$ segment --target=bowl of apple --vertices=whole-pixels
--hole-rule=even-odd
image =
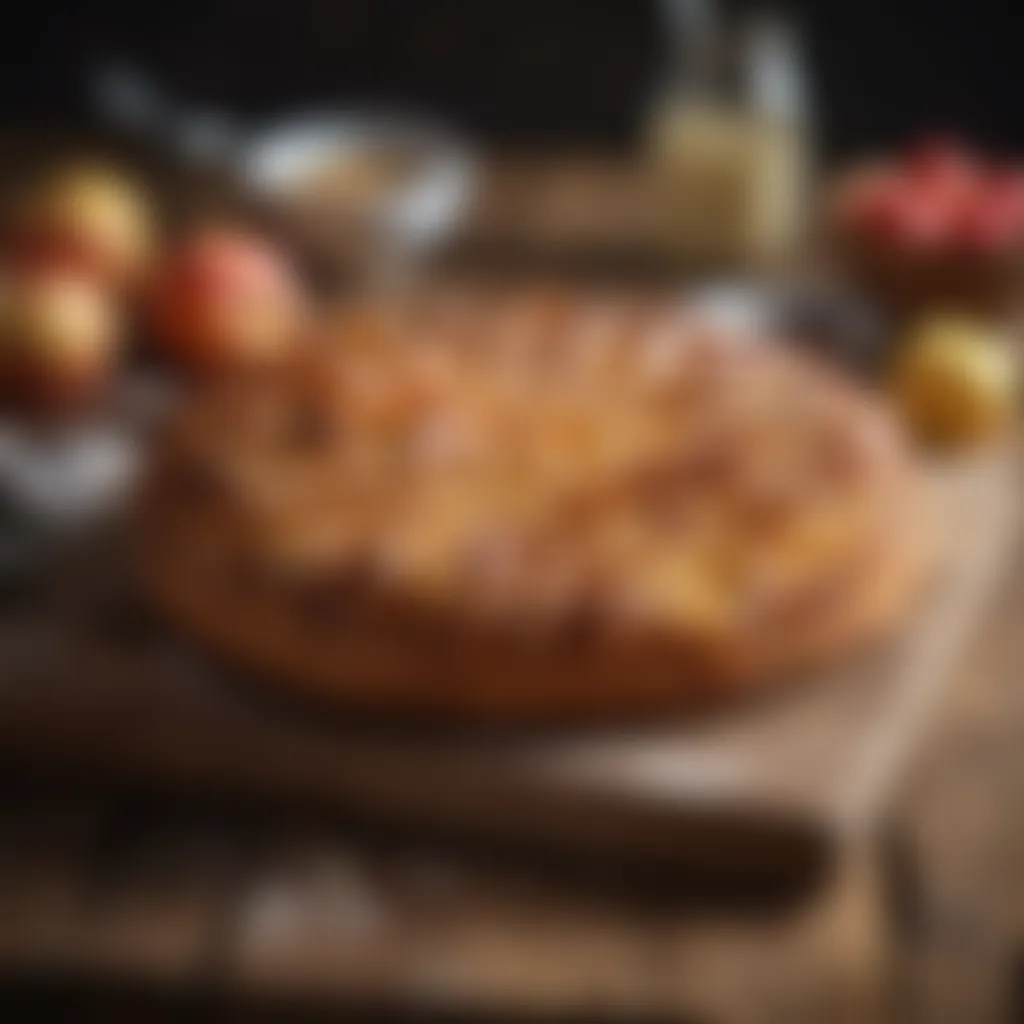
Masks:
[[[826,228],[841,267],[869,295],[890,308],[903,311],[936,306],[958,306],[986,312],[1003,312],[1014,306],[1024,281],[1024,169],[987,159],[959,144],[936,140],[917,146],[901,157],[863,164],[842,176],[830,194],[826,215]]]

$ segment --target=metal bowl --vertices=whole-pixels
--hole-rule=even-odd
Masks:
[[[312,114],[289,120],[256,136],[240,153],[241,174],[250,189],[280,215],[289,229],[308,253],[339,268],[366,269],[423,255],[447,238],[457,225],[471,197],[476,177],[474,162],[465,146],[440,129],[407,117],[388,115]]]

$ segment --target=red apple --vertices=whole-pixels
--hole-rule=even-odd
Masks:
[[[300,331],[303,307],[300,287],[289,263],[275,247],[260,236],[238,229],[213,227],[201,230],[184,239],[157,270],[148,293],[149,322],[155,339],[169,356],[193,370],[206,371],[239,368],[272,362],[288,352]]]
[[[1013,168],[994,171],[987,182],[986,192],[990,202],[999,208],[1005,218],[1011,222],[1018,233],[1024,233],[1024,171]]]
[[[974,155],[963,144],[951,139],[938,137],[924,140],[912,149],[903,162],[904,173],[918,181],[950,185],[971,184],[979,177],[981,169]]]
[[[923,252],[937,250],[948,242],[954,222],[953,211],[950,204],[916,187],[912,181],[901,181],[892,185],[879,203],[875,213],[873,228],[876,238],[903,249]]]
[[[978,159],[960,145],[939,140],[919,147],[906,163],[905,178],[908,185],[926,195],[935,203],[947,207],[952,216],[957,217],[962,209],[971,206],[978,197],[984,194],[986,186],[986,174]]]
[[[115,304],[94,282],[60,268],[11,271],[0,283],[0,392],[8,402],[19,407],[54,409],[78,404],[95,395],[109,377],[119,348],[119,321]]]
[[[1011,198],[994,192],[985,195],[962,211],[956,226],[955,243],[960,250],[980,255],[996,255],[1009,251],[1021,238],[1021,233],[1024,226],[1024,210]]]
[[[14,205],[11,228],[11,248],[20,262],[38,266],[59,264],[87,274],[108,285],[120,288],[136,283],[145,270],[151,255],[154,231],[152,210],[147,198],[134,180],[112,167],[104,165],[80,164],[66,167],[43,179]]]

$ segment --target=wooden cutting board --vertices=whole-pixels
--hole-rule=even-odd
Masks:
[[[282,703],[217,669],[152,623],[138,622],[101,546],[91,545],[31,607],[21,602],[0,620],[0,751],[9,764],[146,787],[352,814],[526,847],[706,878],[782,883],[816,874],[846,840],[855,839],[875,818],[944,689],[950,663],[980,616],[1016,537],[1017,456],[1003,451],[936,468],[934,501],[947,530],[942,573],[907,630],[884,648],[751,704],[697,720],[671,720],[616,730],[514,733],[419,731],[348,721]]]

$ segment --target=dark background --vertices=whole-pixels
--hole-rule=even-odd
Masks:
[[[0,110],[6,123],[86,122],[89,115],[86,84],[90,70],[110,58],[133,62],[178,96],[257,119],[307,105],[383,103],[440,114],[478,141],[510,145],[625,147],[635,138],[646,104],[666,63],[659,5],[643,0],[213,0],[147,4],[138,0],[37,0],[8,15],[0,50]],[[957,131],[997,150],[1024,149],[1024,6],[1020,1],[882,0],[795,0],[779,6],[791,12],[804,37],[823,150],[832,157],[892,143],[932,130]]]

